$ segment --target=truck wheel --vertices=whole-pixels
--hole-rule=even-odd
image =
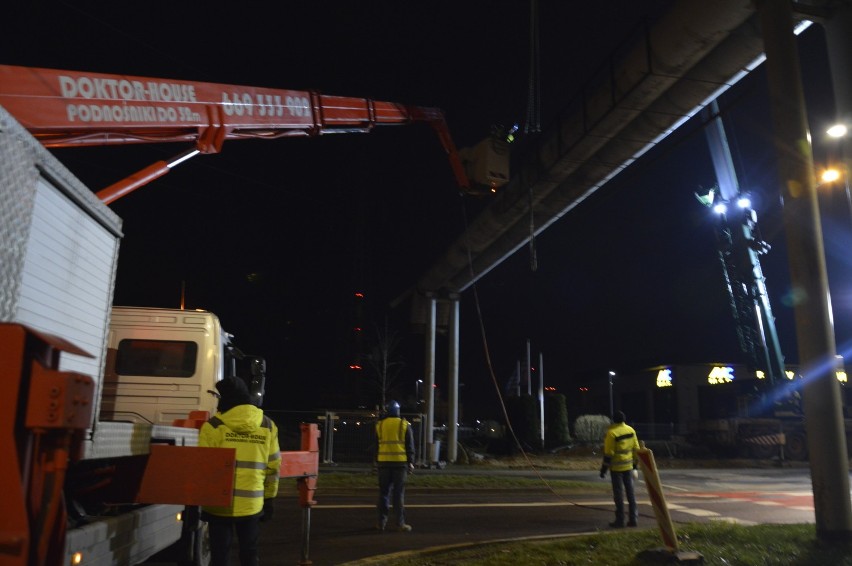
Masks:
[[[752,445],[750,448],[750,454],[753,458],[758,459],[769,459],[778,455],[778,449],[777,445]]]
[[[193,560],[178,562],[179,566],[210,566],[212,561],[211,556],[209,530],[209,524],[205,521],[201,521],[198,529],[194,536],[193,547]]]
[[[790,459],[795,460],[807,460],[808,456],[808,450],[806,437],[803,432],[793,432],[786,435],[785,455]]]
[[[200,526],[195,547],[196,555],[195,566],[210,566],[212,560],[211,556],[210,541],[209,524],[205,521],[203,521]]]

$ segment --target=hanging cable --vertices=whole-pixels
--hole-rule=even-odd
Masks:
[[[528,468],[555,498],[569,506],[602,512],[611,513],[611,508],[601,506],[595,503],[587,503],[579,502],[558,492],[544,476],[532,460],[529,454],[518,437],[511,421],[502,391],[497,379],[492,362],[487,336],[476,280],[477,280],[473,266],[473,258],[470,243],[467,238],[469,225],[465,201],[461,201],[461,211],[463,222],[463,232],[464,248],[468,260],[467,265],[472,282],[471,287],[487,370],[498,399],[501,411],[506,423],[506,427],[517,449],[520,453]],[[654,518],[641,512],[640,516],[647,518]]]
[[[530,27],[529,36],[530,40],[529,55],[529,70],[528,89],[527,108],[524,133],[536,133],[541,131],[540,100],[540,56],[539,17],[538,0],[531,0],[530,11]]]
[[[530,271],[534,272],[537,271],[538,266],[537,253],[535,239],[535,222],[532,185],[529,185],[528,190],[529,222],[529,228],[530,232],[529,239],[529,261]]]
[[[524,134],[541,132],[540,99],[540,43],[539,20],[539,9],[538,0],[531,0],[530,6],[529,53],[529,72],[527,106],[526,118],[524,128]],[[530,232],[528,245],[529,251],[529,268],[533,272],[537,271],[538,265],[535,235],[534,198],[531,183],[528,187],[529,227]]]

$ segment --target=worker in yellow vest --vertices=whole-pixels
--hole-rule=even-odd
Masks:
[[[217,413],[200,428],[198,446],[236,448],[236,466],[234,482],[232,504],[228,506],[203,506],[201,517],[209,522],[211,566],[228,566],[231,543],[235,533],[238,541],[240,564],[244,566],[255,566],[259,565],[258,548],[260,522],[270,520],[274,511],[274,499],[277,495],[279,481],[280,455],[277,426],[262,410],[253,404],[245,382],[238,378],[226,378],[215,384],[219,399]]]
[[[377,440],[376,461],[379,482],[378,517],[377,529],[382,531],[386,530],[390,506],[391,492],[395,518],[393,529],[402,532],[412,531],[412,527],[405,522],[404,495],[407,474],[414,470],[415,447],[412,429],[410,423],[400,416],[400,404],[392,400],[386,407],[386,416],[377,422],[375,427]]]
[[[616,507],[615,521],[609,524],[612,528],[621,528],[625,526],[624,517],[624,499],[626,495],[628,502],[628,519],[627,526],[636,527],[638,523],[638,514],[634,486],[634,471],[638,461],[637,452],[640,448],[635,430],[625,423],[626,417],[622,411],[615,411],[613,418],[613,423],[608,429],[604,438],[604,454],[603,461],[600,471],[600,477],[604,478],[608,469],[610,471],[614,502]]]

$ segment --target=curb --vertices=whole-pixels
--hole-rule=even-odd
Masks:
[[[374,556],[343,563],[338,566],[380,566],[388,561],[411,558],[455,550],[480,547],[491,545],[525,541],[544,540],[564,538],[572,538],[580,536],[601,535],[609,534],[609,531],[596,530],[576,533],[568,533],[523,537],[498,539],[465,543],[459,543],[447,545],[428,547],[423,549],[406,551]]]

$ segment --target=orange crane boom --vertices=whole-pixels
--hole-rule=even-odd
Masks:
[[[218,153],[226,140],[253,139],[271,139],[294,136],[312,136],[336,133],[365,133],[380,125],[401,125],[425,121],[434,128],[448,157],[460,190],[470,192],[470,186],[441,109],[358,98],[326,95],[311,91],[286,90],[212,83],[0,65],[0,105],[8,111],[46,147],[98,146],[136,143],[191,142],[195,147],[169,161],[159,161],[96,194],[108,204],[168,172],[174,166],[199,153]]]

